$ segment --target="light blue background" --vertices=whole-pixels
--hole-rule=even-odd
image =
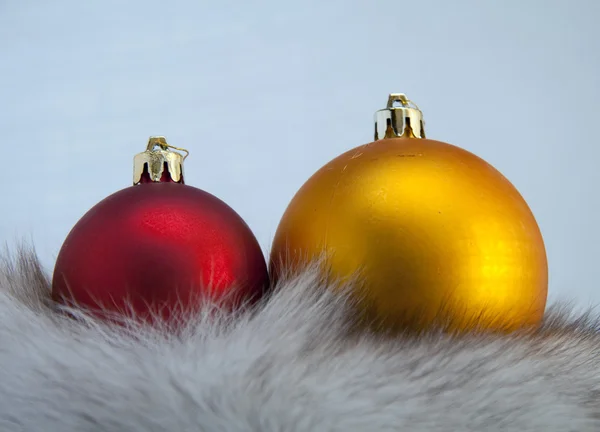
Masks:
[[[23,238],[33,241],[49,270],[69,229],[91,206],[109,194],[130,184],[132,156],[143,150],[149,135],[166,135],[171,143],[191,150],[186,167],[187,183],[205,189],[226,201],[247,220],[266,252],[284,209],[299,186],[321,165],[345,150],[372,140],[372,113],[385,105],[388,92],[404,92],[419,104],[426,116],[428,136],[459,145],[490,161],[514,183],[528,201],[539,222],[546,241],[551,271],[551,295],[575,299],[578,304],[600,303],[599,223],[600,105],[600,0],[410,1],[357,0],[235,1],[0,0],[0,124],[3,182],[0,218],[0,240],[13,244]]]

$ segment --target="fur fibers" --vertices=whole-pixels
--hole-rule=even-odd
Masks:
[[[176,334],[130,323],[109,326],[73,309],[75,319],[57,311],[50,301],[48,279],[33,252],[23,251],[0,263],[0,432],[27,431],[53,432],[230,431],[282,432],[287,431],[517,431],[521,432],[600,431],[600,350],[599,321],[590,314],[578,317],[553,309],[541,330],[529,334],[452,336],[436,330],[416,336],[387,337],[351,331],[354,315],[351,301],[343,294],[334,294],[310,271],[277,287],[271,298],[257,308],[228,317],[209,305],[199,315],[186,318],[184,329]]]

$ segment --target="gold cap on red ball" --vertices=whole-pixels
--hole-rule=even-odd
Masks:
[[[162,182],[167,182],[184,183],[183,168],[183,163],[189,152],[185,149],[176,147],[168,144],[165,137],[161,136],[154,136],[149,138],[146,151],[138,154],[134,157],[134,167],[133,184],[137,185],[141,183]],[[184,152],[184,155],[178,152]]]

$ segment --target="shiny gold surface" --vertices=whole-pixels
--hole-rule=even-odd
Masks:
[[[271,269],[275,278],[325,254],[324,266],[336,279],[347,280],[358,274],[362,283],[356,287],[366,318],[383,321],[391,329],[422,329],[440,321],[451,330],[486,329],[508,331],[539,323],[543,315],[547,293],[548,271],[544,243],[536,221],[524,199],[504,176],[480,158],[460,148],[435,140],[410,138],[389,138],[358,147],[343,154],[327,164],[311,177],[298,192],[285,212],[275,236],[271,256]]]
[[[159,182],[166,167],[174,182],[180,182],[183,176],[183,162],[189,154],[188,150],[176,147],[168,144],[165,137],[159,136],[154,137],[150,137],[148,143],[146,151],[138,154],[134,158],[134,167],[133,184],[136,185],[142,181],[142,175],[146,166],[151,180],[155,182]],[[185,156],[170,150],[171,149],[184,152]]]

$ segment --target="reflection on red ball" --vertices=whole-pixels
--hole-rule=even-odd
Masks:
[[[150,317],[149,311],[167,320],[173,315],[173,311],[186,311],[197,306],[202,299],[210,296],[225,307],[233,309],[242,302],[257,300],[266,288],[268,277],[264,256],[254,235],[239,215],[225,203],[209,193],[187,185],[169,182],[141,184],[124,189],[108,197],[93,207],[74,227],[65,241],[57,259],[52,282],[52,296],[55,301],[111,312],[133,312],[139,317]]]

